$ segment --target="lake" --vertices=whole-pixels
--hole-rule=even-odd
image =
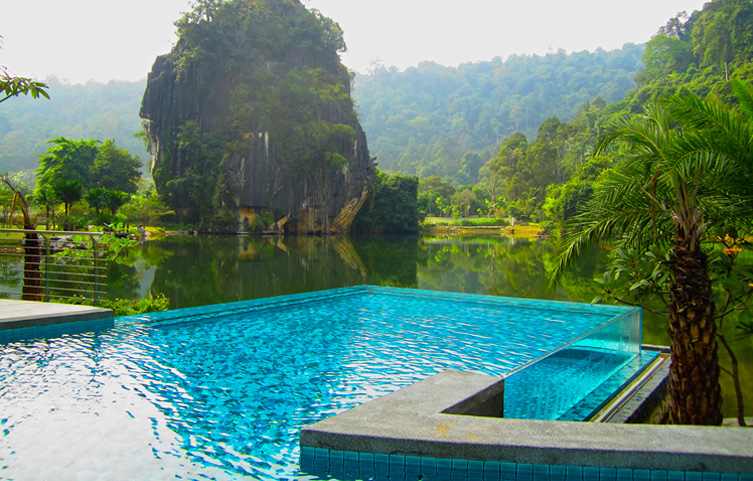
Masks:
[[[108,285],[108,298],[141,298],[162,293],[169,298],[171,309],[229,302],[364,284],[501,296],[589,302],[597,295],[597,289],[591,279],[604,271],[605,252],[595,251],[582,260],[574,273],[553,291],[547,287],[546,276],[554,261],[555,247],[553,242],[497,236],[476,236],[349,238],[304,236],[281,238],[275,237],[199,236],[170,236],[146,242],[110,270]],[[644,312],[643,325],[643,343],[669,345],[665,319]],[[753,372],[753,342],[749,339],[735,343],[742,373]],[[735,406],[730,375],[722,373],[725,417],[734,416]],[[753,382],[744,373],[742,380],[748,406],[745,414],[753,416]],[[726,353],[719,347],[723,365],[729,365]],[[731,329],[727,337],[735,337]]]

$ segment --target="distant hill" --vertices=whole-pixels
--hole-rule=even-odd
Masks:
[[[4,102],[0,107],[0,171],[35,170],[38,165],[38,157],[47,151],[48,140],[62,136],[76,140],[89,139],[105,140],[114,139],[116,145],[126,149],[141,158],[148,167],[149,156],[142,141],[133,135],[142,130],[140,119],[138,114],[141,100],[146,84],[146,80],[136,82],[112,81],[106,84],[91,82],[84,85],[64,83],[54,77],[46,80],[49,86],[50,100],[21,97]]]
[[[581,52],[566,54],[563,50],[543,56],[513,56],[505,60],[496,57],[493,61],[464,64],[454,68],[427,62],[403,71],[381,67],[366,75],[356,75],[354,82],[354,97],[359,108],[362,124],[368,136],[370,151],[377,156],[379,165],[384,170],[415,174],[425,177],[432,175],[452,176],[459,170],[462,157],[469,151],[488,151],[485,159],[494,154],[503,140],[515,132],[521,132],[533,140],[539,127],[548,117],[557,116],[563,121],[570,120],[580,106],[600,96],[608,103],[621,101],[635,85],[633,77],[642,67],[641,58],[645,50],[645,45],[626,44],[622,49],[610,51]]]
[[[497,58],[491,61],[465,64],[455,68],[428,62],[403,71],[381,67],[367,75],[355,75],[353,94],[369,144],[369,148],[383,170],[415,174],[451,176],[459,171],[461,159],[469,151],[480,151],[485,160],[494,155],[502,141],[518,130],[532,140],[542,122],[555,114],[564,122],[571,119],[579,107],[600,95],[608,103],[619,102],[634,85],[633,77],[640,69],[644,46],[627,44],[622,49],[611,51],[582,52],[567,54],[562,51],[542,56],[514,56],[504,60]],[[47,140],[61,136],[77,139],[114,139],[116,144],[141,157],[146,167],[149,157],[142,142],[132,135],[142,130],[138,113],[147,81],[71,84],[48,78],[51,100],[34,100],[23,97],[4,103],[0,109],[0,171],[34,170],[39,156],[47,150]]]

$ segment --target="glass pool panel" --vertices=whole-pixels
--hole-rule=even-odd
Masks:
[[[504,417],[549,420],[558,420],[573,407],[640,354],[640,314],[636,311],[627,313],[587,334],[559,350],[505,377]]]

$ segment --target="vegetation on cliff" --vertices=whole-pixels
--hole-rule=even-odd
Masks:
[[[315,11],[308,11],[296,0],[232,0],[224,2],[201,1],[177,23],[179,40],[170,54],[156,60],[142,104],[142,118],[156,158],[153,174],[158,191],[174,207],[182,212],[184,220],[206,224],[228,209],[243,207],[273,211],[276,220],[296,209],[291,205],[276,205],[273,199],[257,192],[279,189],[279,185],[254,183],[251,195],[240,179],[259,174],[259,169],[284,177],[283,185],[291,179],[320,179],[308,187],[319,189],[354,159],[354,142],[365,143],[350,96],[350,77],[338,54],[345,46],[339,25]]]

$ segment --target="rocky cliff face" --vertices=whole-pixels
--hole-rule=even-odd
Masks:
[[[376,171],[369,155],[365,134],[358,123],[351,100],[349,72],[340,64],[337,50],[343,46],[338,25],[306,9],[296,0],[234,0],[197,10],[179,22],[179,40],[171,53],[157,58],[149,75],[140,113],[153,157],[151,168],[157,189],[184,221],[200,223],[206,230],[243,231],[283,231],[291,233],[345,233],[368,195]]]

